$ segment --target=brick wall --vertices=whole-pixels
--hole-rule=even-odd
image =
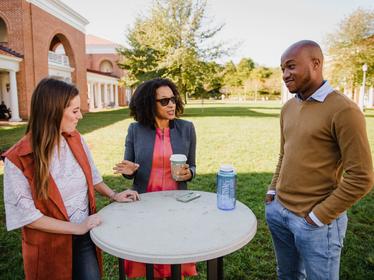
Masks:
[[[29,114],[31,97],[33,90],[38,82],[48,75],[48,52],[51,41],[57,35],[63,44],[71,65],[75,70],[72,74],[72,79],[80,91],[82,111],[88,111],[87,97],[86,53],[85,55],[85,34],[41,9],[23,0],[0,0],[0,17],[6,22],[8,29],[8,47],[24,55],[23,61],[20,65],[20,70],[17,74],[18,97],[21,118],[26,119]]]
[[[111,62],[113,66],[113,70],[112,74],[122,78],[123,74],[123,70],[119,68],[117,64],[119,57],[117,54],[87,54],[87,68],[90,69],[100,71],[100,65],[103,61],[107,60]]]
[[[25,50],[23,35],[24,37],[24,33],[23,26],[26,25],[23,12],[23,0],[0,0],[0,16],[5,22],[7,26],[8,38],[8,43],[5,45],[21,54],[25,55],[24,48]],[[27,118],[28,114],[27,103],[27,97],[25,93],[27,92],[25,78],[26,80],[26,76],[25,69],[27,64],[24,59],[20,64],[20,70],[16,73],[18,91],[19,109],[21,118]]]

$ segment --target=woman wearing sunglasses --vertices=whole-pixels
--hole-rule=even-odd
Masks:
[[[195,175],[196,166],[195,162],[196,140],[195,130],[192,123],[178,118],[183,112],[183,104],[178,91],[174,83],[167,79],[156,78],[145,82],[138,86],[130,102],[130,114],[137,121],[129,125],[126,139],[124,160],[114,167],[115,173],[121,173],[125,178],[133,179],[133,188],[140,193],[148,192],[183,189],[187,189],[187,184]],[[175,181],[171,174],[170,158],[171,154],[184,154],[187,158],[187,162],[178,176],[179,180]],[[125,261],[125,274],[130,278],[145,276],[146,269],[144,264],[129,261]],[[170,277],[170,265],[154,265],[154,276],[158,278]],[[186,276],[197,275],[195,264],[183,264],[181,273]]]

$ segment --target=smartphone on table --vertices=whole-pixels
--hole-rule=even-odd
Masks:
[[[176,200],[182,202],[188,202],[198,198],[201,196],[199,193],[194,192],[190,191],[192,192],[182,193],[184,194],[179,194],[176,196]]]

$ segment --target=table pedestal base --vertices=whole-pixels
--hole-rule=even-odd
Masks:
[[[223,280],[223,257],[219,257],[219,258],[207,261],[207,280]],[[181,265],[179,264],[175,264],[171,265],[171,280],[181,280]],[[118,258],[119,268],[119,280],[125,280],[126,278],[124,268],[124,260],[120,258]],[[149,280],[153,280],[154,278],[153,268],[153,264],[146,264],[146,279]]]
[[[219,257],[219,258],[207,261],[207,279],[210,280],[223,280],[223,257]]]
[[[181,280],[181,264],[173,264],[175,265],[171,265],[171,279],[174,280]]]

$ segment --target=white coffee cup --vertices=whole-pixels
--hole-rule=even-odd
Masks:
[[[178,175],[182,167],[186,162],[187,161],[187,157],[183,154],[172,154],[170,158],[171,164],[171,170],[172,176],[175,181],[179,181],[181,180]]]

